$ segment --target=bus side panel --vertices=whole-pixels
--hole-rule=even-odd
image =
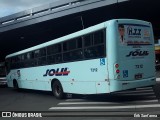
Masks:
[[[108,83],[106,80],[108,76],[107,73],[106,64],[107,66],[107,59],[105,58],[99,58],[101,59],[97,59],[82,61],[70,63],[66,63],[65,66],[70,66],[68,67],[70,72],[71,73],[67,76],[69,77],[63,77],[59,78],[61,81],[64,91],[65,92],[70,93],[87,94],[92,94],[107,93],[109,92],[109,88]],[[100,63],[103,61],[105,63]]]
[[[13,87],[13,79],[16,79],[18,83],[20,88],[34,89],[37,90],[44,90],[51,91],[51,82],[53,79],[57,79],[61,82],[64,92],[70,93],[87,94],[88,94],[109,93],[109,86],[107,81],[105,80],[108,78],[106,64],[107,66],[107,59],[105,58],[101,58],[99,59],[87,60],[83,61],[73,62],[60,64],[37,67],[26,68],[22,69],[12,70],[10,74],[8,76],[12,74],[14,75],[12,78],[12,75],[9,83],[11,84],[10,87]],[[21,72],[19,77],[18,78],[17,71]],[[61,73],[62,74],[55,74],[57,73]],[[68,72],[68,74],[65,73],[66,72]],[[64,73],[63,75],[62,72],[64,72]]]

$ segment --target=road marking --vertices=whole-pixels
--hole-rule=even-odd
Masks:
[[[136,102],[140,101],[145,102],[143,101],[148,101],[148,102],[152,100],[155,100],[157,101],[157,99],[155,95],[152,95],[148,96],[144,96],[143,95],[144,99],[134,100]],[[66,100],[64,101],[69,103],[70,102],[82,102],[83,103],[89,101],[86,99],[68,99]],[[106,101],[107,103],[107,99],[106,97]],[[125,101],[128,102],[130,101]],[[144,100],[145,99],[147,100]],[[113,99],[113,101],[114,101],[114,100]],[[153,102],[154,102],[155,101],[153,101]],[[110,103],[111,103],[111,102],[110,101]]]
[[[52,107],[48,109],[51,110],[90,110],[94,109],[98,110],[107,109],[119,109],[132,108],[136,108],[134,109],[139,108],[159,108],[160,106],[160,104],[153,104],[149,105],[134,105],[120,106],[93,106],[79,107]]]
[[[101,105],[105,104],[103,105],[108,104],[120,104],[122,103],[114,102],[63,102],[58,104],[59,105],[77,105],[75,104],[80,105],[84,105],[82,104],[86,105],[86,104],[90,105],[99,104],[100,105],[101,103]]]
[[[146,97],[145,97],[148,100],[140,99],[140,100],[135,100],[135,101],[122,101],[122,102],[91,102],[89,101],[87,102],[87,99],[67,99],[65,102],[58,103],[58,105],[59,107],[51,107],[51,108],[49,108],[49,110],[63,110],[64,109],[65,110],[66,109],[66,110],[78,110],[79,109],[79,110],[86,109],[86,110],[91,110],[92,109],[98,110],[98,109],[125,109],[125,108],[156,108],[157,106],[158,108],[160,107],[160,104],[157,104],[158,103],[158,99],[156,97],[153,90],[152,87],[138,88],[137,90],[134,91],[124,91],[123,93],[120,93],[118,95],[121,95],[122,94],[122,95],[137,95],[137,96],[144,96],[145,95]],[[81,106],[79,107],[79,106],[71,106],[69,107],[69,105],[93,105],[93,106]],[[111,104],[112,106],[94,106],[94,105],[110,105]],[[141,103],[142,104],[132,105],[137,103]],[[143,105],[143,103],[146,103],[146,105]],[[126,92],[125,94],[124,92]],[[128,94],[127,92],[129,92]],[[144,93],[145,91],[146,93]],[[107,98],[106,99],[107,100]],[[152,104],[152,103],[154,103]],[[130,104],[132,104],[130,105]],[[143,92],[143,93],[142,93]],[[67,106],[68,105],[68,106]]]
[[[129,101],[123,102],[125,101],[121,102],[62,102],[57,105],[96,105],[94,104],[103,105],[114,104],[118,104],[131,103],[140,103],[149,102],[147,103],[152,102],[152,103],[155,102],[155,103],[159,101],[158,100],[141,100],[137,101]]]

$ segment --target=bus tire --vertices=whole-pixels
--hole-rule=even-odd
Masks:
[[[19,90],[19,88],[17,80],[13,80],[13,84],[14,90]]]
[[[53,82],[52,85],[52,92],[57,99],[63,99],[65,95],[63,91],[63,89],[61,83],[57,80]]]

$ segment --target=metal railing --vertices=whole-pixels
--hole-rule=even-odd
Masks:
[[[34,16],[43,15],[48,13],[61,11],[71,7],[77,6],[78,5],[82,2],[86,2],[90,3],[94,1],[103,1],[101,0],[66,0],[62,1],[59,1],[52,3],[47,4],[42,6],[30,9],[14,14],[4,17],[0,18],[0,26],[3,25],[17,21],[23,20]]]

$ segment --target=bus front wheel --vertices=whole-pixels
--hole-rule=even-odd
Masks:
[[[52,91],[54,95],[57,99],[63,99],[64,98],[64,94],[63,89],[61,84],[57,79],[56,81],[52,83]]]

